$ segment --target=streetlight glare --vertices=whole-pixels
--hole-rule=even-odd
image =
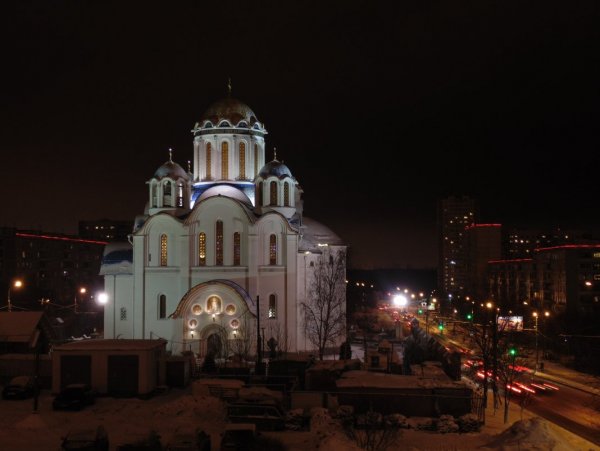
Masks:
[[[407,298],[403,295],[395,295],[392,300],[394,305],[397,306],[403,307],[407,305]]]
[[[491,302],[487,302],[486,305],[487,308],[490,309],[494,306],[493,305]]]
[[[108,295],[105,293],[103,292],[98,294],[98,302],[101,304],[106,304],[108,301]]]
[[[14,282],[14,286],[15,288],[19,288],[23,286],[23,284],[21,280],[15,280]]]

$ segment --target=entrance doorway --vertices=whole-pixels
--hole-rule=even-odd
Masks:
[[[207,343],[207,354],[211,354],[215,357],[219,357],[222,353],[222,346],[223,346],[221,338],[217,333],[213,333],[208,336]]]

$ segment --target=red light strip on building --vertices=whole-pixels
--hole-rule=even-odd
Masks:
[[[542,248],[538,248],[534,249],[534,252],[546,251],[550,250],[571,249],[600,249],[600,245],[584,244],[577,245],[574,244],[570,245],[564,245],[549,247]]]
[[[71,238],[55,236],[41,235],[31,234],[18,232],[14,235],[18,237],[31,238],[35,238],[52,240],[74,242],[104,245],[108,244],[108,242],[82,239],[75,238]]]
[[[471,228],[486,227],[501,227],[501,224],[494,223],[490,223],[488,224],[475,224],[468,226],[465,227],[465,230],[467,230]]]
[[[504,260],[496,260],[488,261],[488,264],[500,264],[511,263],[526,262],[530,262],[534,260],[532,259],[508,259]]]

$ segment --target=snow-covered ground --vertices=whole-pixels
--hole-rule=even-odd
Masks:
[[[40,398],[38,413],[32,413],[32,400],[16,401],[0,401],[0,451],[58,450],[62,436],[72,429],[102,424],[108,432],[112,450],[129,438],[139,436],[152,429],[158,431],[164,446],[176,432],[201,427],[212,436],[212,450],[219,450],[220,436],[226,423],[224,404],[221,400],[208,396],[194,395],[192,388],[173,389],[148,400],[107,398],[100,398],[95,405],[78,412],[53,412],[51,406],[52,396],[45,390]],[[521,419],[521,412],[517,406],[512,406],[508,425],[503,424],[503,412],[488,409],[486,425],[481,433],[445,434],[413,430],[402,430],[399,443],[388,449],[428,450],[461,450],[478,449],[582,451],[593,450],[600,451],[598,447],[562,429],[543,420],[521,422],[513,431],[506,432],[508,426]],[[330,418],[321,411],[317,411],[310,431],[302,432],[289,431],[264,433],[280,440],[290,450],[307,451],[316,449],[343,450],[356,450],[356,445],[345,436],[337,421]],[[533,417],[525,411],[522,418],[529,421]]]

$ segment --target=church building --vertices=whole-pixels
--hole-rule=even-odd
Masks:
[[[285,351],[316,351],[307,330],[303,305],[309,301],[315,273],[321,262],[331,262],[343,255],[344,273],[338,288],[345,300],[345,265],[346,245],[329,228],[303,215],[302,189],[288,167],[274,155],[273,161],[265,162],[267,130],[248,106],[229,96],[209,106],[193,128],[193,165],[189,160],[186,169],[174,161],[170,150],[169,157],[146,182],[148,195],[143,215],[136,216],[128,242],[107,244],[100,273],[105,278],[104,338],[151,339],[167,339],[167,351],[177,354],[188,350],[202,356],[210,352],[224,357],[246,349],[251,355],[256,351],[257,335],[261,336],[263,345],[277,343],[277,349]],[[342,333],[333,345],[338,345],[346,338]]]

